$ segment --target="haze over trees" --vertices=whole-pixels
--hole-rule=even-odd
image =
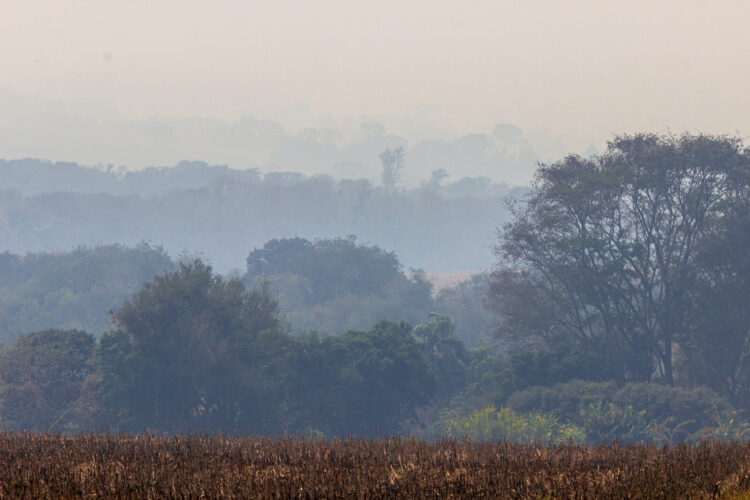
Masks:
[[[746,245],[750,227],[750,153],[738,138],[700,135],[664,136],[642,134],[615,138],[603,153],[587,158],[572,156],[540,167],[528,196],[512,203],[510,220],[497,235],[497,267],[492,273],[481,273],[436,293],[422,270],[405,270],[395,251],[351,237],[278,237],[245,249],[245,271],[221,276],[201,257],[182,256],[176,263],[159,246],[103,246],[56,254],[0,254],[0,337],[6,342],[0,358],[0,422],[12,429],[77,431],[97,429],[175,433],[201,430],[318,436],[414,434],[424,438],[458,437],[598,443],[605,438],[663,444],[711,439],[744,439],[750,436],[750,380],[746,305],[750,281]],[[258,181],[257,192],[313,188],[315,180],[289,175]],[[416,191],[367,187],[361,192],[385,200],[426,200],[434,186]],[[200,202],[210,189],[180,191]],[[439,170],[431,182],[443,189]],[[447,207],[450,196],[433,192]],[[200,229],[200,217],[184,223]],[[229,219],[236,206],[222,205]],[[490,205],[498,199],[475,197]]]
[[[2,156],[6,158],[23,158],[29,156],[97,165],[111,173],[109,180],[100,177],[99,183],[143,195],[156,188],[133,191],[131,174],[156,166],[174,165],[184,159],[200,159],[213,164],[228,165],[240,171],[258,169],[264,172],[298,171],[308,176],[323,174],[339,179],[363,178],[374,184],[379,183],[382,170],[378,155],[386,149],[404,147],[409,165],[404,171],[402,179],[407,187],[415,187],[435,169],[443,168],[456,177],[486,177],[516,185],[526,183],[537,161],[556,158],[567,151],[561,144],[562,138],[544,131],[528,132],[510,124],[500,124],[460,135],[437,127],[433,119],[423,116],[400,117],[400,121],[408,126],[397,134],[376,119],[364,117],[348,123],[327,122],[292,130],[278,122],[249,115],[230,120],[208,117],[173,118],[166,116],[153,116],[144,120],[127,119],[112,109],[87,110],[84,106],[69,107],[63,104],[37,100],[16,94],[4,86],[0,90],[0,113],[5,119]],[[49,173],[47,183],[58,182],[61,190],[84,190],[92,184],[77,185],[78,176],[66,177]],[[6,177],[0,167],[0,183],[16,189],[20,186],[7,184],[18,176]],[[46,181],[36,178],[23,187],[30,189]],[[130,177],[126,183],[115,183],[118,176]],[[81,141],[82,133],[88,140]]]
[[[20,335],[48,329],[80,329],[99,335],[105,330],[110,319],[110,311],[120,307],[140,286],[157,275],[173,269],[176,263],[160,248],[143,243],[133,247],[115,245],[99,246],[92,248],[80,247],[66,253],[32,253],[21,256],[6,252],[0,253],[0,342],[7,343],[13,341]]]
[[[403,146],[384,150],[379,156],[382,168],[381,178],[383,186],[387,189],[392,190],[396,189],[400,179],[400,173],[404,166],[405,160],[405,152]],[[433,182],[432,185],[437,184]]]
[[[245,283],[254,287],[265,281],[278,297],[282,310],[287,312],[287,318],[298,333],[313,330],[327,334],[366,329],[383,318],[416,324],[427,320],[427,314],[433,309],[432,286],[422,271],[414,271],[408,277],[394,252],[387,252],[376,246],[358,244],[354,235],[347,238],[309,241],[301,238],[288,238],[268,241],[263,247],[252,250],[247,259],[247,272],[244,277]]]
[[[326,175],[307,176],[293,172],[261,173],[186,162],[173,168],[149,169],[120,176],[114,171],[98,171],[72,164],[52,164],[31,160],[0,163],[0,248],[15,253],[61,251],[82,245],[115,244],[135,245],[145,240],[163,246],[172,256],[187,251],[203,253],[221,272],[243,268],[248,249],[260,246],[270,239],[297,236],[312,240],[354,234],[361,240],[395,250],[406,266],[435,271],[487,269],[492,263],[492,233],[486,229],[506,219],[507,212],[502,199],[519,191],[493,182],[488,178],[465,178],[408,190],[385,188],[361,179],[336,180]],[[67,182],[47,182],[59,177]]]

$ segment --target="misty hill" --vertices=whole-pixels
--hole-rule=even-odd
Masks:
[[[407,268],[416,267],[431,271],[481,269],[493,264],[494,229],[506,220],[505,197],[520,191],[484,178],[464,178],[445,184],[439,176],[413,190],[385,190],[365,180],[338,180],[322,175],[309,177],[295,172],[260,173],[185,161],[173,168],[156,168],[124,173],[113,169],[93,169],[71,164],[26,160],[0,162],[0,250],[18,253],[67,250],[82,245],[118,244],[135,245],[144,240],[163,245],[170,254],[178,255],[187,249],[203,254],[221,272],[243,268],[247,252],[273,238],[297,236],[310,239],[355,235],[362,241],[395,251]]]

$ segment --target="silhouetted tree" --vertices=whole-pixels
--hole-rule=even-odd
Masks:
[[[414,415],[417,407],[427,403],[434,394],[436,381],[435,376],[408,324],[383,321],[377,324],[368,332],[352,331],[342,335],[321,338],[314,333],[303,338],[296,365],[299,379],[291,400],[299,415],[298,426],[322,431],[327,435],[380,437],[397,433],[400,424]]]
[[[379,156],[382,169],[381,177],[383,185],[386,189],[395,190],[398,184],[400,172],[404,166],[405,162],[405,150],[401,145],[392,149],[385,149]]]
[[[493,302],[503,317],[499,333],[515,333],[529,339],[548,341],[562,338],[606,352],[611,366],[619,366],[622,379],[649,380],[655,369],[660,379],[672,385],[674,341],[688,328],[693,293],[699,273],[696,258],[701,241],[715,236],[713,222],[720,219],[730,205],[747,192],[750,160],[739,139],[698,135],[670,136],[638,135],[615,138],[604,153],[588,160],[574,155],[554,164],[540,166],[529,199],[514,208],[514,220],[505,227],[497,250],[503,259],[491,289]]]
[[[276,352],[284,348],[286,338],[279,330],[278,306],[265,287],[247,291],[239,279],[226,280],[214,274],[210,266],[199,260],[180,264],[179,270],[156,278],[147,284],[113,315],[116,331],[103,337],[101,342],[102,388],[105,399],[119,427],[132,430],[152,429],[168,431],[209,428],[250,432],[273,430],[278,423],[275,412],[281,391],[274,391],[284,380],[276,372]]]

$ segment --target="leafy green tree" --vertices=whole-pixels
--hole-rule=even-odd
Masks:
[[[408,321],[413,324],[423,321],[432,306],[432,287],[423,272],[417,271],[407,276],[395,254],[372,245],[358,244],[355,237],[324,239],[312,241],[301,238],[270,239],[263,247],[252,251],[247,258],[247,273],[243,279],[251,287],[267,279],[279,302],[297,333],[312,330],[339,334],[351,329],[365,329],[383,319]]]
[[[296,362],[298,379],[292,398],[299,416],[298,429],[315,429],[327,435],[380,437],[397,433],[402,423],[414,416],[417,407],[427,403],[434,394],[435,377],[408,324],[384,322],[377,323],[369,332],[352,331],[342,335],[322,338],[313,333],[300,340],[301,344]]]
[[[504,227],[498,250],[503,259],[502,269],[495,274],[491,290],[492,302],[502,317],[499,334],[516,334],[535,344],[562,339],[603,353],[619,379],[648,380],[654,375],[670,385],[674,382],[672,357],[676,342],[688,326],[698,271],[696,259],[701,242],[714,235],[712,225],[747,189],[750,158],[738,139],[700,135],[668,136],[636,135],[615,138],[604,153],[588,160],[574,155],[538,170],[532,192],[524,204],[515,206],[513,221]]]
[[[174,268],[174,264],[163,249],[143,243],[132,248],[116,245],[99,246],[91,248],[81,247],[62,253],[35,253],[18,256],[6,253],[0,255],[0,331],[3,335],[0,340],[12,341],[19,335],[51,328],[82,329],[99,335],[106,329],[109,311],[117,308],[145,282],[151,280],[155,275],[170,271]]]
[[[450,397],[465,384],[467,366],[469,362],[469,355],[463,343],[455,334],[455,327],[450,317],[432,312],[429,321],[414,328],[414,335],[423,348],[426,357],[436,376],[436,397]]]
[[[305,278],[309,284],[311,295],[308,299],[313,303],[321,303],[343,294],[349,293],[357,295],[386,292],[393,280],[401,277],[401,265],[393,252],[387,252],[376,246],[358,245],[354,236],[346,238],[323,239],[312,241],[301,238],[286,238],[269,240],[262,248],[252,250],[247,259],[247,280],[254,281],[268,277],[287,273]]]
[[[75,432],[95,428],[98,405],[96,391],[98,379],[92,361],[95,344],[93,335],[79,331],[47,330],[22,336],[9,348],[3,351],[0,357],[0,395],[2,403],[2,424],[10,429],[47,432],[54,431]]]
[[[278,306],[266,287],[247,291],[239,279],[225,279],[213,273],[211,267],[198,259],[188,263],[182,263],[177,271],[160,276],[148,283],[112,316],[117,329],[101,339],[102,392],[118,428],[132,430],[152,429],[166,431],[185,431],[191,429],[221,429],[231,431],[262,432],[276,429],[278,423],[278,386],[283,383],[277,359],[285,345],[286,338],[279,330]]]

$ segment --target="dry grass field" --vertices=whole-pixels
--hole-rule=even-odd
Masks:
[[[17,498],[449,498],[745,498],[750,482],[750,444],[705,443],[700,445],[662,448],[641,445],[589,447],[567,446],[543,447],[449,441],[433,444],[411,439],[322,441],[310,440],[192,436],[176,437],[87,435],[71,436],[0,433],[0,496]]]

